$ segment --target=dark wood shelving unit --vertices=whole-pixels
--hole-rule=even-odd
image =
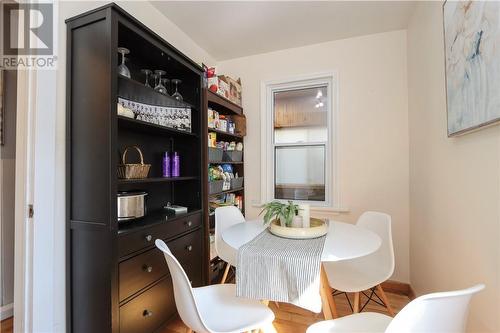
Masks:
[[[94,332],[143,333],[158,332],[177,315],[170,274],[162,253],[154,244],[156,239],[164,240],[183,267],[195,287],[207,284],[209,278],[207,256],[208,241],[204,236],[207,210],[206,149],[207,144],[205,102],[203,91],[203,72],[201,67],[115,4],[109,4],[67,20],[67,162],[66,166],[67,184],[67,326],[69,332],[84,333]],[[134,102],[158,106],[191,109],[191,132],[184,131],[117,115],[117,104],[120,96]],[[170,78],[183,80],[179,90],[184,98],[183,103],[143,86],[142,68],[166,70]],[[152,164],[146,179],[118,179],[117,170],[123,151],[129,146],[139,146],[146,164]],[[147,192],[145,216],[139,219],[118,222],[117,192],[136,190]],[[162,178],[162,157],[166,151],[179,153],[180,159],[180,177]],[[131,80],[117,74],[120,56],[117,52],[118,46],[130,49],[126,64],[131,73]],[[168,203],[188,207],[187,214],[174,215],[164,208]],[[130,150],[127,156],[127,163],[138,163],[138,153]],[[144,270],[145,265],[153,267],[151,271]]]
[[[212,108],[220,114],[228,116],[235,116],[244,117],[243,108],[240,106],[213,92],[206,89],[204,91],[204,106],[203,113],[208,114],[208,108]],[[207,253],[210,253],[210,234],[214,232],[215,220],[215,215],[210,213],[210,200],[218,196],[232,193],[241,194],[243,203],[242,213],[245,214],[245,188],[243,183],[243,187],[225,191],[214,194],[207,194],[205,199],[207,208],[205,215],[205,233],[204,237],[208,240],[208,245],[206,249]],[[212,132],[217,134],[217,141],[227,141],[244,142],[244,135],[237,134],[233,134],[208,127],[208,121],[205,121],[205,137],[208,137],[208,133]],[[210,283],[218,283],[222,273],[221,266],[218,264],[219,258],[217,257],[211,261],[209,255],[206,260],[209,262],[209,269],[208,274]],[[244,177],[244,158],[241,162],[221,161],[209,161],[206,166],[212,165],[231,164],[240,177]],[[208,160],[208,149],[206,148],[207,159]],[[208,139],[205,146],[208,147]],[[205,180],[208,181],[208,173]],[[246,133],[245,129],[242,133]]]

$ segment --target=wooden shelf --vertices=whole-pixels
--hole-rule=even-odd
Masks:
[[[123,235],[128,233],[133,232],[153,226],[153,225],[169,223],[186,217],[195,214],[202,212],[202,209],[192,209],[188,208],[188,213],[182,214],[177,215],[163,211],[157,211],[149,213],[145,216],[134,220],[119,222],[118,229],[118,234]]]
[[[237,165],[240,164],[244,164],[244,162],[242,161],[238,162],[226,161],[209,161],[209,164],[233,164]]]
[[[244,187],[239,187],[241,188],[231,189],[233,190],[228,190],[212,194],[209,194],[210,198],[211,197],[215,196],[229,193],[238,192],[244,190]]]
[[[146,87],[144,84],[124,76],[118,75],[118,84],[119,88],[118,92],[118,96],[125,99],[144,104],[159,106],[170,107],[187,108],[196,109],[195,106],[185,101],[179,101],[170,96],[159,93],[150,87]]]
[[[171,182],[185,181],[190,180],[194,180],[199,179],[196,177],[151,177],[153,178],[133,179],[118,179],[118,184],[133,184],[150,183]]]
[[[197,134],[176,129],[143,121],[122,116],[118,115],[117,117],[119,125],[120,125],[126,128],[134,129],[148,132],[149,133],[155,133],[153,132],[164,134],[174,135],[178,136],[197,137]]]
[[[233,134],[228,132],[223,131],[211,128],[208,128],[209,133],[210,132],[213,132],[219,134],[223,136],[235,138],[239,139],[243,139],[243,136],[237,134]]]
[[[215,93],[207,89],[207,93],[208,103],[216,104],[221,107],[225,109],[223,110],[225,111],[239,115],[243,115],[243,109],[242,107]],[[219,109],[215,111],[221,111]]]

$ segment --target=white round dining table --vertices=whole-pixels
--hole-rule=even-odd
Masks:
[[[322,262],[348,260],[362,257],[375,252],[381,245],[381,238],[375,233],[367,229],[352,224],[329,220],[329,230],[326,236],[324,247],[322,254]],[[222,238],[225,243],[237,251],[243,245],[252,240],[266,228],[262,220],[250,220],[245,222],[236,224],[228,228],[222,232]]]
[[[371,254],[378,250],[381,245],[381,238],[373,232],[367,229],[351,224],[329,220],[329,229],[325,241],[321,259],[322,263],[346,260],[358,258]],[[258,235],[266,228],[262,220],[251,220],[233,225],[222,232],[222,240],[236,251],[243,245],[254,239]],[[322,303],[322,311],[325,319],[330,319],[338,317],[336,306],[332,294],[332,290],[329,285],[325,270],[322,267],[321,271],[320,286],[320,292]]]

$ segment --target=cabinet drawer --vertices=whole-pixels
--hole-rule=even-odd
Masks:
[[[153,249],[120,263],[119,266],[119,298],[120,302],[134,293],[168,274],[168,269],[162,251],[154,247]]]
[[[124,261],[119,264],[119,300],[123,300],[161,278],[170,273],[162,251],[156,248],[150,250]],[[200,286],[202,282],[202,230],[198,230],[167,243],[171,251],[180,263],[194,286]]]
[[[173,221],[168,221],[136,232],[124,234],[119,236],[119,256],[122,257],[142,249],[149,246],[153,246],[156,239],[167,239],[191,229],[195,228],[201,225],[201,214],[198,213],[179,218]]]
[[[203,261],[202,253],[203,253],[202,249],[203,245],[202,240],[202,229],[166,243],[173,254],[182,266],[191,282],[194,287],[202,285],[202,259]]]
[[[166,243],[172,253],[181,264],[191,261],[195,258],[201,257],[202,253],[202,231],[201,229]]]
[[[137,333],[152,332],[156,330],[172,317],[176,312],[175,302],[174,302],[172,285],[170,277],[168,277],[129,302],[120,307],[120,333]]]

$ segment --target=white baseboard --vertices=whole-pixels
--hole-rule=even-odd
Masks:
[[[0,307],[0,321],[8,318],[13,316],[13,303],[9,303],[11,304],[5,305]]]

